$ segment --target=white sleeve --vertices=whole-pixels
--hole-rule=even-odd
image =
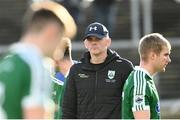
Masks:
[[[30,93],[29,95],[24,97],[22,101],[22,106],[25,108],[36,106],[37,106],[41,107],[46,108],[47,105],[51,104],[51,94],[52,84],[50,75],[47,69],[44,68],[43,61],[37,60],[33,60],[32,58],[30,63],[29,61],[31,72],[31,78],[30,89]]]

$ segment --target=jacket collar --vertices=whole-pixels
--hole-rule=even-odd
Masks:
[[[90,57],[91,59],[90,52],[85,52],[82,59],[81,58],[81,62],[83,63],[83,69],[94,71],[96,71],[102,68],[108,64],[113,60],[121,57],[114,51],[110,49],[108,49],[107,52],[108,55],[103,63],[98,64],[94,64],[90,63]]]

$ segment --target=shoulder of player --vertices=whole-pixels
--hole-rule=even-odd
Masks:
[[[30,69],[27,63],[17,54],[7,54],[0,62],[1,71],[6,72],[16,72],[17,74],[18,70],[20,72],[21,70],[21,72],[25,71],[29,71]]]
[[[135,70],[133,73],[134,86],[135,85],[144,87],[142,86],[146,84],[148,79],[147,78],[146,76],[148,75],[144,72],[140,70]]]
[[[16,65],[20,63],[21,65],[21,63],[25,63],[25,61],[17,54],[10,54],[12,53],[8,54],[2,58],[1,63],[0,61],[0,65],[4,65],[9,63],[11,64],[15,63],[13,64]]]
[[[145,78],[146,74],[145,72],[141,70],[136,70],[135,68],[134,73],[134,74],[138,79],[143,78]]]

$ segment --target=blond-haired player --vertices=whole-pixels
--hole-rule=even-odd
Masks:
[[[171,46],[168,40],[158,33],[154,33],[146,35],[140,40],[138,49],[140,57],[140,65],[135,67],[135,70],[131,72],[131,73],[126,81],[123,91],[122,110],[122,119],[160,119],[160,111],[159,96],[154,83],[153,79],[153,75],[158,72],[165,71],[166,66],[171,62],[170,56]]]

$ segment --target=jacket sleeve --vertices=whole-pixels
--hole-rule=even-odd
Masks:
[[[66,85],[65,83],[65,87],[62,103],[62,119],[74,119],[76,118],[77,108],[77,99],[75,80],[73,76],[75,75],[73,75],[75,71],[74,70],[73,71],[74,67],[73,65],[70,70],[69,75],[67,78]]]

